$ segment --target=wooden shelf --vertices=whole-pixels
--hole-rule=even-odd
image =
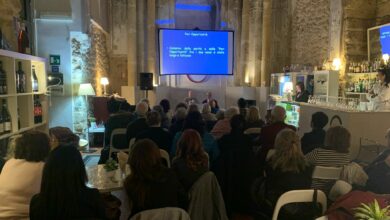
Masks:
[[[37,124],[34,125],[29,127],[22,128],[18,130],[15,132],[13,132],[6,134],[0,136],[0,140],[10,137],[14,135],[16,135],[32,129],[37,128],[42,126],[46,126],[47,123],[44,120],[44,122]]]
[[[365,74],[369,75],[373,74],[377,74],[379,72],[363,72],[361,73],[345,73],[348,75],[367,75]]]
[[[26,54],[22,54],[17,52],[11,51],[0,49],[0,56],[12,57],[12,58],[24,60],[35,61],[42,62],[46,62],[46,59],[44,58],[34,56]]]
[[[365,95],[369,93],[365,93],[351,92],[346,92],[346,94],[351,95]]]

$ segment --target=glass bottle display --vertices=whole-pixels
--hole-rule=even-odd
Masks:
[[[38,87],[38,80],[35,69],[35,66],[32,66],[32,88],[33,92],[38,92],[39,88]]]
[[[3,125],[4,131],[3,133],[6,134],[6,133],[10,133],[12,129],[11,121],[11,117],[9,112],[8,110],[7,103],[5,99],[3,99],[2,102],[2,113],[1,111]]]
[[[16,87],[17,93],[25,93],[26,91],[26,75],[22,69],[22,62],[19,61],[18,64],[18,70],[16,72]]]
[[[3,63],[4,62],[0,61],[0,95],[8,94],[7,93],[7,76],[5,71],[3,67]]]

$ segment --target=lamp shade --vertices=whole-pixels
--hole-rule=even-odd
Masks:
[[[109,83],[109,81],[107,77],[102,77],[100,80],[100,84],[103,85],[108,85]]]
[[[85,84],[80,84],[79,90],[78,91],[78,95],[81,96],[90,96],[95,95],[95,92],[91,84],[92,83],[83,83]]]

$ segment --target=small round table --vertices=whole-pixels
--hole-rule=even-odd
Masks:
[[[98,189],[100,193],[106,193],[114,191],[121,190],[123,187],[123,183],[125,178],[130,174],[130,170],[128,165],[126,165],[126,167],[125,172],[122,172],[119,168],[113,171],[111,171],[107,172],[104,167],[104,165],[100,164],[102,165],[96,165],[88,167],[86,167],[86,169],[88,177],[88,181],[87,186],[89,187]]]

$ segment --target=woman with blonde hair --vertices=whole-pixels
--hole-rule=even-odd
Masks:
[[[281,194],[291,190],[306,189],[310,188],[311,180],[313,169],[306,160],[301,150],[300,141],[299,137],[296,132],[290,129],[281,130],[276,137],[275,144],[275,152],[266,167],[266,181],[265,186],[266,188],[265,197],[274,205]]]
[[[255,106],[251,106],[250,108],[249,106],[248,112],[246,118],[246,129],[251,128],[260,128],[264,126],[265,124],[265,122],[260,118],[259,109]]]

